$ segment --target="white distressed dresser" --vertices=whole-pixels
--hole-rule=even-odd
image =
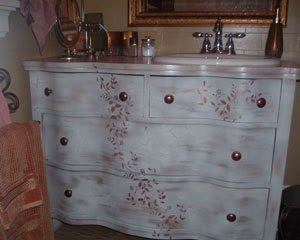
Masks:
[[[130,234],[157,239],[275,240],[288,145],[296,79],[300,76],[300,70],[289,66],[265,68],[144,64],[140,58],[122,58],[114,57],[95,60],[74,60],[70,62],[58,59],[49,59],[24,62],[25,69],[29,71],[32,101],[33,119],[41,121],[43,145],[53,217],[68,224],[95,224],[109,227]]]

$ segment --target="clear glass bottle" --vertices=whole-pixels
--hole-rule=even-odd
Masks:
[[[154,57],[155,53],[155,40],[150,37],[151,36],[146,36],[145,39],[142,39],[141,52],[143,57]]]

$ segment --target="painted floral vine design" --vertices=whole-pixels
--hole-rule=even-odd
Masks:
[[[121,163],[122,170],[124,171],[124,177],[131,179],[133,183],[130,187],[126,198],[132,206],[138,205],[143,207],[143,209],[153,216],[156,216],[158,220],[156,226],[161,231],[153,231],[153,237],[160,238],[160,237],[172,239],[172,230],[179,228],[181,223],[185,220],[187,211],[183,204],[177,204],[173,206],[168,205],[167,195],[163,190],[159,189],[159,182],[154,178],[157,174],[157,170],[153,168],[139,169],[139,163],[142,158],[132,151],[127,152],[121,149],[128,132],[128,121],[130,113],[130,109],[134,104],[129,95],[127,100],[123,102],[113,92],[118,89],[118,83],[115,75],[111,75],[109,79],[104,79],[101,75],[98,79],[101,92],[100,97],[108,103],[111,116],[111,121],[105,126],[109,134],[107,139],[114,148],[113,158]]]
[[[222,120],[227,121],[235,122],[242,118],[242,116],[236,112],[232,111],[234,105],[238,105],[238,97],[242,95],[245,96],[245,102],[251,104],[256,103],[257,99],[261,97],[262,93],[256,94],[258,95],[253,94],[252,88],[255,80],[245,81],[241,82],[242,89],[238,89],[238,86],[233,82],[229,94],[226,93],[220,89],[215,90],[217,91],[212,91],[212,87],[210,85],[201,87],[197,91],[200,97],[199,105],[201,106],[208,105],[214,109],[214,110]]]

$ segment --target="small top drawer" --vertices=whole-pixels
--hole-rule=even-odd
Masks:
[[[38,95],[36,101],[33,105],[38,108],[44,108],[60,112],[84,113],[95,114],[110,114],[114,109],[118,109],[118,106],[122,106],[128,104],[132,105],[132,115],[142,116],[143,112],[143,83],[144,77],[139,75],[98,74],[92,73],[46,73],[44,72],[40,74],[38,84]]]
[[[280,79],[269,80],[265,79],[244,79],[211,77],[190,77],[178,76],[168,77],[152,76],[150,80],[150,117],[157,118],[191,118],[212,119],[233,122],[277,122],[281,83]]]

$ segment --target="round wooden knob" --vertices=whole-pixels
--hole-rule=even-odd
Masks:
[[[48,96],[51,94],[52,94],[53,90],[52,92],[52,89],[51,89],[47,87],[47,88],[44,89],[44,93],[47,97]]]
[[[174,102],[174,98],[173,95],[168,94],[168,96],[167,94],[164,98],[164,102],[168,104],[170,104]]]
[[[119,99],[122,101],[126,101],[128,98],[128,94],[125,92],[121,92],[119,95]]]
[[[266,104],[266,99],[264,98],[259,98],[256,103],[259,108],[263,108]]]
[[[237,161],[241,160],[242,156],[241,152],[237,151],[234,151],[231,155],[232,160]]]
[[[64,137],[63,136],[60,140],[61,145],[66,146],[68,143],[68,138]]]
[[[236,215],[232,213],[231,213],[227,215],[227,219],[229,222],[233,222],[236,221]]]
[[[66,191],[65,189],[64,195],[69,198],[72,197],[72,190],[67,189]]]

